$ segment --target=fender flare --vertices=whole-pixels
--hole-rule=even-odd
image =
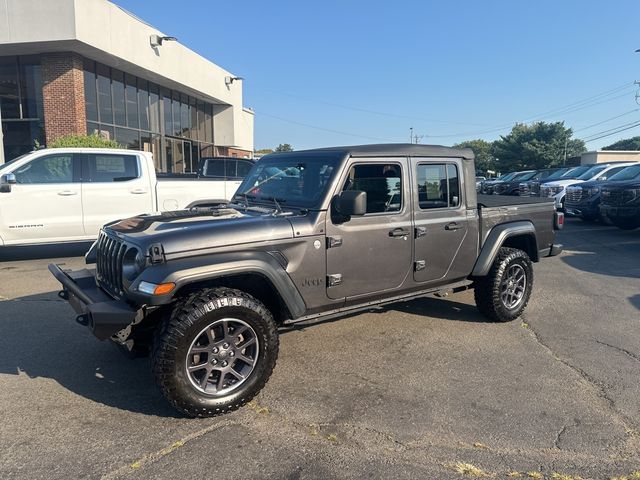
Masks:
[[[534,247],[537,251],[536,231],[532,222],[528,221],[517,221],[511,223],[496,225],[489,233],[483,245],[480,253],[472,271],[472,276],[486,276],[488,273],[500,249],[508,238],[519,236],[531,236],[534,240]]]
[[[263,251],[220,253],[171,260],[170,262],[152,266],[144,270],[132,284],[129,288],[129,295],[141,303],[149,305],[163,305],[173,301],[175,293],[185,286],[198,282],[243,274],[256,274],[262,276],[271,284],[286,306],[293,319],[302,316],[306,311],[306,304],[287,272],[274,256]],[[154,297],[138,292],[137,287],[142,280],[156,284],[172,282],[176,284],[176,288],[169,294]]]

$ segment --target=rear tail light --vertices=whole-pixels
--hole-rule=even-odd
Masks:
[[[565,216],[563,212],[555,212],[554,224],[554,228],[555,230],[559,230],[563,228],[565,219]]]

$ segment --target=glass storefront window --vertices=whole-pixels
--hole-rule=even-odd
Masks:
[[[172,106],[171,97],[170,91],[164,89],[161,91],[163,106],[164,130],[164,134],[172,134],[173,130]]]
[[[16,120],[12,121],[3,121],[2,125],[5,161],[5,163],[23,154],[34,150],[34,146],[36,141],[41,145],[45,144],[44,131],[44,126],[41,120]]]
[[[139,125],[141,129],[146,130],[150,129],[149,120],[150,110],[149,105],[149,101],[148,82],[140,79],[137,80],[138,97]]]
[[[19,62],[20,76],[20,88],[22,108],[22,118],[27,119],[40,119],[44,118],[43,107],[41,65],[39,57],[20,57]]]
[[[125,77],[125,98],[126,104],[127,126],[131,128],[139,128],[139,123],[138,104],[136,82],[136,78],[127,74]]]
[[[196,104],[196,100],[194,98],[190,98],[190,113],[191,117],[190,122],[190,138],[194,140],[198,140],[198,112]]]
[[[85,95],[86,117],[88,121],[98,121],[98,112],[97,95],[95,71],[95,66],[94,62],[85,62],[84,69],[84,85]]]
[[[177,136],[181,136],[181,124],[180,101],[180,94],[176,92],[173,92],[172,100],[173,118],[173,128],[171,131],[173,135]]]
[[[160,126],[160,103],[159,90],[158,86],[150,83],[149,86],[149,100],[150,106],[149,110],[150,126],[150,131],[158,133],[161,131]]]
[[[124,77],[124,73],[116,70],[112,70],[112,86],[113,104],[114,122],[116,125],[125,126],[126,124],[125,96]]]
[[[189,139],[190,129],[191,127],[190,122],[191,118],[189,110],[189,102],[188,104],[189,98],[185,95],[181,95],[181,105],[180,109],[181,115],[181,135]]]
[[[210,104],[205,104],[205,135],[204,140],[209,143],[213,143],[213,138],[212,134],[213,130],[213,106]]]
[[[138,130],[134,130],[125,128],[115,128],[115,140],[121,145],[129,149],[139,150],[141,146],[140,143],[140,134]]]
[[[1,114],[3,119],[16,119],[21,118],[20,111],[20,107],[18,81],[18,66],[16,57],[0,57],[0,100]]]
[[[100,122],[113,124],[113,111],[112,107],[111,84],[109,68],[99,64],[97,66],[97,80],[98,100],[99,118]]]

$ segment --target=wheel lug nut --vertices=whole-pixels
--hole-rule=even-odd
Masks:
[[[229,364],[225,361],[223,361],[222,364],[223,367],[225,367]]]
[[[212,362],[213,365],[215,365],[219,362],[215,359],[213,359]]]
[[[218,352],[218,348],[216,347],[214,347],[212,351],[213,351],[214,354],[217,354]]]
[[[233,357],[235,355],[234,351],[230,351],[229,354],[229,356]]]
[[[228,343],[224,343],[223,345],[223,349],[224,347],[225,349],[229,347],[229,344]]]

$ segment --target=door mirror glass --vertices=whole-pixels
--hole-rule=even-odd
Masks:
[[[343,191],[343,192],[335,197],[334,198],[333,206],[337,213],[344,216],[360,216],[367,213],[367,194],[365,191],[353,190]]]
[[[8,173],[1,176],[0,177],[0,192],[6,193],[11,191],[11,185],[16,184],[16,178],[14,174],[12,173]]]

